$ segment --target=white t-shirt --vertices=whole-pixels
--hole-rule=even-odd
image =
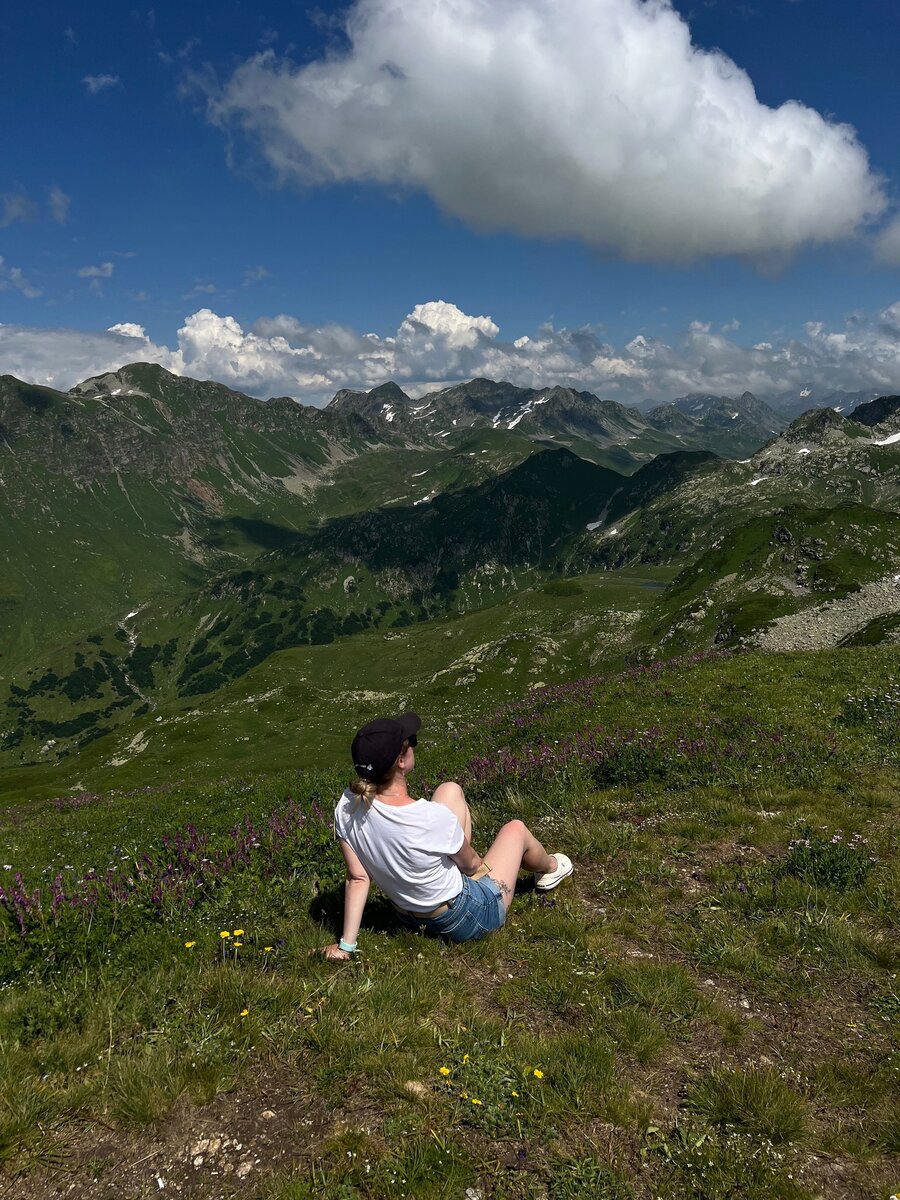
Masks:
[[[350,844],[373,881],[389,899],[402,909],[417,913],[427,913],[457,895],[462,890],[462,874],[449,856],[459,851],[464,841],[464,833],[455,815],[445,805],[420,799],[403,806],[388,805],[376,798],[368,808],[349,788],[341,797],[335,809],[335,829],[337,836]]]

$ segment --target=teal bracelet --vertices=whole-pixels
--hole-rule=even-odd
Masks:
[[[348,953],[357,953],[357,942],[349,943],[342,938],[338,944],[341,950]]]

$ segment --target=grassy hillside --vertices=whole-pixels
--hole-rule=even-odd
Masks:
[[[411,444],[388,427],[377,432],[359,418],[328,415],[283,399],[264,404],[219,385],[180,378],[145,363],[86,384],[75,395],[34,387],[7,376],[0,378],[0,482],[5,506],[0,538],[0,676],[8,676],[55,645],[103,626],[152,601],[171,606],[218,572],[247,565],[261,552],[284,547],[324,520],[402,501],[411,504],[425,494],[471,486],[516,465],[534,449],[531,443],[512,434],[455,435],[451,447]]]
[[[36,671],[4,708],[8,730],[27,729],[27,737],[7,750],[0,791],[4,798],[46,797],[67,791],[157,784],[176,775],[216,777],[223,772],[313,765],[323,753],[336,754],[344,744],[343,729],[362,723],[385,705],[402,709],[408,702],[444,727],[456,726],[477,712],[532,686],[576,677],[602,663],[621,663],[633,648],[633,632],[671,572],[638,569],[615,575],[602,573],[569,581],[552,579],[497,605],[420,624],[366,631],[326,643],[277,651],[214,693],[190,695],[162,694],[149,705],[135,689],[148,682],[127,657],[128,641],[113,638],[94,648],[103,676],[64,653],[51,681]],[[161,645],[159,658],[144,665],[152,682],[176,647],[168,642]],[[26,725],[18,723],[25,706],[37,715]],[[17,755],[27,754],[33,765],[16,769]],[[56,745],[40,752],[50,738]]]
[[[103,626],[33,662],[31,669],[12,677],[0,714],[0,748],[8,765],[52,761],[84,747],[126,722],[174,703],[216,693],[280,651],[328,643],[369,630],[397,630],[422,622],[488,606],[555,579],[568,541],[627,488],[635,492],[661,485],[653,468],[645,468],[629,479],[559,449],[533,454],[504,474],[434,496],[428,503],[381,508],[331,519],[304,533],[258,519],[233,519],[228,523],[248,532],[262,545],[276,546],[249,565],[213,576],[188,596],[150,605],[137,605],[112,628]]]
[[[453,775],[468,788],[481,848],[504,819],[523,816],[550,846],[572,854],[577,873],[549,898],[522,886],[505,930],[482,943],[449,948],[398,930],[385,903],[369,899],[358,958],[346,966],[308,957],[310,949],[331,939],[340,908],[340,865],[326,817],[346,777],[346,749],[321,754],[312,771],[163,783],[155,788],[7,806],[1,831],[0,977],[17,984],[0,990],[0,1168],[11,1196],[47,1200],[61,1188],[76,1200],[167,1194],[264,1200],[487,1196],[512,1200],[587,1198],[710,1200],[888,1199],[900,1181],[897,810],[900,779],[900,650],[851,650],[811,655],[721,655],[590,678],[513,698],[452,733],[432,716],[419,743],[419,786]]]
[[[792,505],[773,514],[753,518],[721,538],[718,544],[676,576],[654,616],[652,636],[681,649],[713,645],[735,645],[778,618],[857,593],[868,583],[892,575],[900,563],[900,514],[849,504],[819,510]]]
[[[672,566],[634,567],[562,578],[557,573],[574,529],[602,505],[624,504],[620,477],[571,457],[575,477],[546,485],[544,465],[556,456],[539,455],[499,480],[439,497],[433,507],[390,509],[343,518],[258,559],[253,568],[220,576],[179,605],[138,612],[115,629],[62,648],[11,685],[0,712],[0,790],[101,786],[105,775],[156,774],[193,756],[203,769],[258,753],[235,727],[243,706],[259,706],[279,721],[283,706],[294,706],[298,723],[324,703],[342,711],[366,711],[352,697],[427,695],[446,713],[479,706],[513,688],[575,676],[587,666],[763,641],[767,648],[885,644],[896,640],[898,593],[892,581],[900,563],[900,516],[854,504],[815,510],[793,505],[733,527],[671,582]],[[669,474],[652,466],[633,475],[626,485],[650,498]],[[718,467],[687,457],[686,471],[716,471]],[[659,537],[678,536],[659,525]]]

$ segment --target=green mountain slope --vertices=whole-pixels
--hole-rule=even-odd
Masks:
[[[328,516],[404,500],[426,473],[433,491],[469,485],[520,461],[531,449],[523,438],[480,438],[453,451],[409,444],[407,435],[374,429],[362,417],[302,407],[287,399],[262,403],[217,384],[183,379],[154,366],[138,364],[81,385],[68,394],[32,387],[7,376],[0,380],[0,484],[5,518],[0,528],[0,610],[4,674],[58,642],[116,620],[157,596],[171,603],[195,590],[205,579],[234,565],[245,566],[262,550],[273,549]]]
[[[666,593],[656,616],[642,622],[635,642],[665,653],[746,639],[775,621],[875,584],[900,566],[894,536],[897,517],[889,511],[836,505],[846,479],[815,475],[817,457],[796,454],[796,438],[809,442],[810,428],[802,421],[762,455],[788,451],[807,473],[809,490],[830,502],[825,508],[803,510],[781,503],[792,494],[793,475],[773,473],[766,498],[752,480],[753,464],[726,464],[709,454],[685,453],[659,457],[630,476],[618,475],[559,449],[536,452],[501,476],[401,505],[339,516],[302,531],[254,518],[249,536],[268,549],[249,566],[216,575],[176,603],[155,604],[54,653],[10,688],[2,743],[10,763],[44,761],[75,751],[138,718],[221,690],[279,652],[306,645],[326,645],[372,630],[396,629],[491,605],[562,573],[578,575],[598,567],[614,573],[647,562],[672,569],[699,558],[698,575],[682,574],[686,590]],[[840,639],[877,636],[894,600],[879,593],[842,620]],[[824,421],[823,443],[847,451],[840,417],[833,414]],[[891,487],[893,466],[868,481]],[[461,459],[463,473],[482,457],[467,451]],[[244,518],[222,518],[223,525],[250,528]],[[787,510],[798,530],[781,532]],[[432,468],[446,473],[446,458]]]
[[[779,619],[806,613],[806,622],[811,624],[810,610],[828,609],[836,622],[843,600],[864,595],[868,586],[885,581],[887,601],[900,613],[900,588],[893,582],[900,563],[900,514],[854,505],[841,505],[824,509],[807,509],[796,504],[771,515],[754,518],[728,533],[721,542],[680,573],[668,588],[654,616],[653,637],[680,650],[717,645],[732,646],[755,641],[755,636]],[[857,629],[882,613],[867,615],[864,605],[855,617]]]
[[[309,765],[343,748],[343,730],[363,723],[381,709],[411,706],[443,725],[457,725],[528,688],[563,681],[605,664],[622,663],[636,646],[634,634],[671,572],[638,570],[549,583],[521,591],[499,604],[412,625],[371,629],[312,645],[271,646],[265,657],[209,692],[178,694],[177,673],[206,652],[199,636],[187,656],[180,644],[168,643],[152,658],[150,632],[140,625],[140,651],[130,655],[128,643],[114,638],[92,649],[95,657],[74,670],[70,650],[56,672],[27,675],[0,712],[0,730],[23,730],[23,739],[0,753],[0,794],[10,799],[61,793],[76,785],[80,788],[140,786],[189,772],[221,773]],[[254,629],[239,627],[252,658]],[[217,633],[205,644],[231,652]],[[135,688],[144,688],[152,703],[147,705]]]
[[[657,494],[636,492],[634,506],[627,507],[631,492],[623,491],[617,509],[572,548],[571,569],[611,568],[638,562],[676,563],[700,556],[729,531],[760,515],[769,515],[797,503],[813,508],[845,504],[860,504],[891,512],[900,509],[900,444],[871,436],[873,431],[828,409],[805,413],[746,462],[725,462],[711,458],[661,456],[647,467],[648,474],[659,474],[663,485]]]

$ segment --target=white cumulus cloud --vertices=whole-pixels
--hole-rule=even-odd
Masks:
[[[92,376],[115,370],[134,361],[155,362],[177,373],[180,369],[180,356],[167,348],[154,344],[137,324],[123,323],[104,331],[85,331],[66,328],[50,329],[0,323],[0,374],[11,374],[25,381],[65,390]]]
[[[791,99],[775,109],[758,101],[750,76],[722,53],[693,46],[688,25],[667,0],[355,0],[347,18],[348,49],[302,66],[269,51],[246,60],[208,102],[211,120],[249,136],[281,178],[307,185],[360,181],[425,190],[442,208],[480,231],[510,230],[528,236],[575,239],[634,260],[685,262],[708,256],[737,255],[780,263],[801,245],[847,238],[885,206],[882,188],[854,131]]]
[[[123,322],[112,325],[108,328],[107,332],[120,335],[129,338],[140,339],[147,341],[147,335],[143,326],[130,322]]]
[[[445,342],[449,349],[473,349],[496,337],[500,328],[487,316],[472,317],[463,312],[456,306],[440,300],[417,305],[401,324],[398,336],[401,341],[411,343],[422,335]]]

